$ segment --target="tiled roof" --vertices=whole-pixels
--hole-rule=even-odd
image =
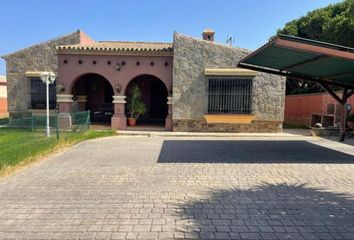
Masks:
[[[101,51],[116,51],[149,52],[172,52],[172,43],[152,42],[135,42],[113,41],[102,41],[91,44],[86,44],[64,45],[56,47],[59,51],[62,50],[83,50],[96,51],[94,50]]]
[[[214,30],[210,28],[206,28],[203,32],[204,33],[215,33],[215,31]]]

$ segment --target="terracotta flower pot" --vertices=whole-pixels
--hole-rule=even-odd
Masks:
[[[134,118],[128,118],[128,125],[131,126],[136,126],[136,119]]]

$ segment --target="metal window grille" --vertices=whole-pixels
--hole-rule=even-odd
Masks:
[[[244,78],[240,77],[234,78],[223,78],[209,78],[208,85],[208,114],[252,114],[252,78]]]
[[[30,79],[31,87],[31,105],[32,109],[45,109],[46,107],[46,85],[38,78],[32,78]],[[49,85],[49,105],[50,109],[55,109],[56,107],[56,84],[54,83]]]

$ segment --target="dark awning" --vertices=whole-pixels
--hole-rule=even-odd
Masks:
[[[348,47],[291,36],[283,35],[278,36],[262,47],[247,56],[239,62],[239,67],[241,67],[257,71],[271,73],[297,79],[313,81],[327,85],[329,84],[343,87],[349,89],[354,89],[354,49]]]

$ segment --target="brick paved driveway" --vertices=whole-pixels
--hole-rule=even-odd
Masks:
[[[354,147],[325,140],[308,138],[294,140],[281,138],[241,138],[237,139],[177,138],[115,137],[84,142],[63,153],[57,155],[9,178],[0,180],[0,239],[163,239],[337,239],[354,239]]]

